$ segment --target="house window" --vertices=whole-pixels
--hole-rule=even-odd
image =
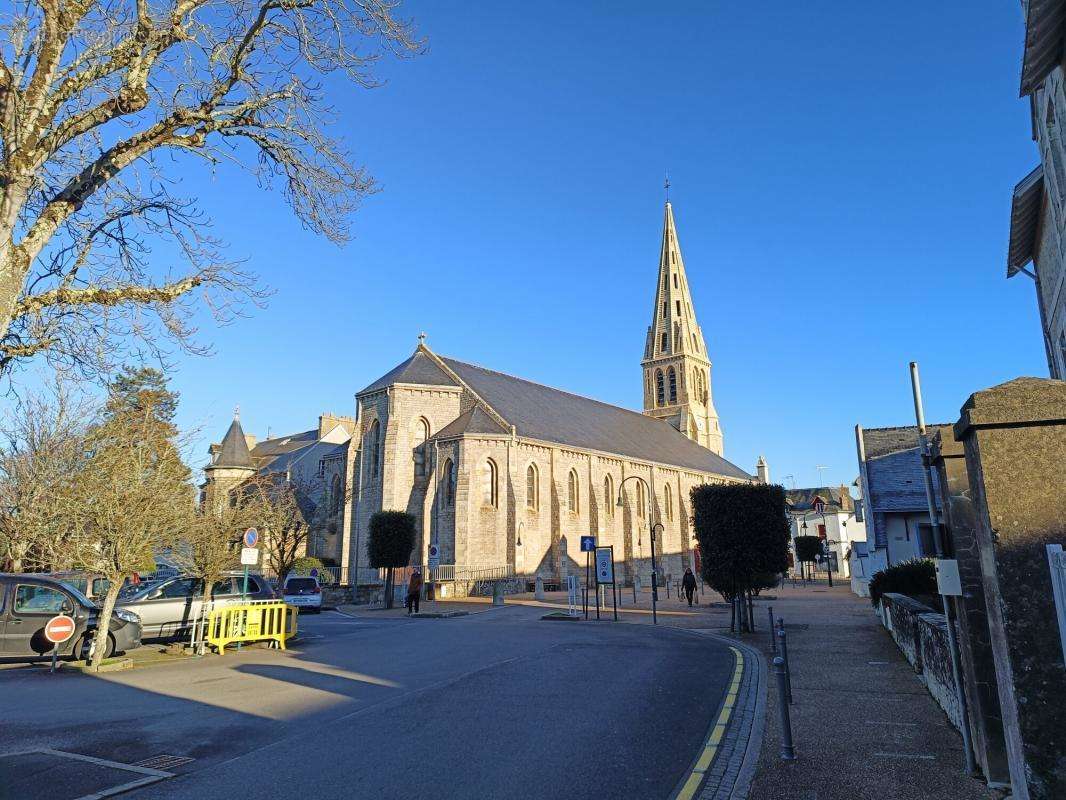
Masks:
[[[663,301],[662,306],[662,319],[666,319],[668,315],[668,305],[666,301]]]
[[[664,502],[666,518],[671,521],[673,520],[673,512],[672,493],[670,485],[666,484],[664,488]]]
[[[1048,136],[1047,160],[1051,162],[1054,175],[1054,183],[1058,196],[1058,204],[1061,209],[1066,201],[1066,169],[1064,169],[1063,159],[1066,154],[1063,150],[1063,143],[1057,122],[1053,100],[1049,97],[1045,122]]]
[[[570,512],[575,514],[579,513],[579,485],[577,473],[573,468],[568,475],[568,508]]]
[[[491,458],[484,462],[482,469],[483,503],[494,508],[498,507],[498,470],[496,464]]]
[[[817,534],[820,539],[825,540],[827,537],[826,524],[817,524]]]
[[[682,312],[681,307],[681,301],[679,300],[675,301],[676,307],[677,316],[681,316]]]
[[[414,470],[416,476],[422,476],[426,474],[426,443],[430,434],[430,427],[428,421],[423,418],[419,418],[414,422],[413,437],[413,450]]]
[[[668,332],[663,331],[661,335],[660,348],[660,352],[665,353],[668,351],[669,340],[669,336]]]
[[[1059,356],[1060,362],[1059,377],[1066,380],[1066,328],[1060,333],[1059,340]]]
[[[665,392],[663,371],[657,369],[655,374],[656,388],[656,406],[662,406],[665,404]]]
[[[671,404],[676,404],[677,400],[677,375],[675,369],[671,366],[668,370],[669,399]]]
[[[455,488],[455,484],[454,465],[451,459],[447,459],[443,466],[441,478],[441,499],[442,507],[448,508],[454,506]]]
[[[612,518],[614,514],[614,505],[615,501],[613,485],[613,481],[610,475],[604,477],[604,491],[605,515]]]
[[[678,278],[676,273],[674,273],[673,276],[673,285],[676,290],[678,287]]]
[[[539,489],[538,470],[534,464],[530,464],[527,469],[526,494],[526,507],[530,510],[539,510]]]

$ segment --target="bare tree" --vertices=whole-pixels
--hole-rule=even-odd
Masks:
[[[305,554],[309,534],[314,528],[322,511],[320,487],[307,485],[278,475],[265,474],[251,479],[240,488],[241,502],[247,523],[256,527],[261,533],[265,550],[265,564],[280,578],[284,578],[291,570],[296,560]]]
[[[87,461],[74,477],[69,512],[72,523],[67,545],[72,549],[76,566],[101,575],[110,582],[102,605],[92,665],[98,667],[105,654],[112,611],[125,579],[137,572],[154,570],[154,553],[159,544],[177,541],[188,519],[194,493],[188,479],[189,471],[169,436],[171,428],[159,420],[149,407],[131,412],[116,413],[90,431],[87,440]]]
[[[58,545],[67,539],[70,528],[69,504],[71,500],[73,476],[79,472],[86,459],[85,439],[92,410],[86,401],[72,394],[67,386],[58,384],[51,389],[27,396],[6,414],[0,425],[0,569],[23,570],[31,560],[36,566],[59,568],[70,566]]]
[[[241,534],[246,527],[247,514],[244,508],[226,503],[215,511],[192,510],[175,546],[170,551],[176,564],[185,573],[201,580],[203,584],[203,602],[211,603],[214,585],[224,572],[234,567],[238,560]]]
[[[324,129],[330,120],[326,83],[331,72],[364,89],[378,85],[371,68],[384,52],[406,56],[422,50],[408,22],[397,19],[395,0],[10,0],[0,12],[0,372],[35,354],[89,373],[107,365],[120,341],[156,351],[160,332],[193,349],[191,317],[196,294],[220,320],[235,313],[234,300],[262,297],[254,276],[227,262],[195,202],[174,192],[182,174],[199,161],[213,171],[228,161],[248,168],[264,187],[279,181],[294,213],[309,228],[340,244],[348,238],[348,218],[361,199],[376,189],[373,180]]]

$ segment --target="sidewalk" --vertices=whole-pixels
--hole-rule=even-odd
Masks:
[[[775,676],[769,674],[765,732],[758,766],[749,797],[753,800],[942,800],[987,800],[1003,797],[979,779],[964,775],[961,738],[874,616],[868,599],[855,597],[846,585],[830,589],[823,583],[804,588],[781,587],[771,592],[777,598],[756,603],[757,633],[744,638],[770,658],[767,605],[786,622],[794,702],[790,708],[797,759],[791,762],[780,759],[780,719]]]

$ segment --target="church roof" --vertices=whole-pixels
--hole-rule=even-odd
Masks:
[[[430,358],[420,348],[408,359],[356,394],[363,394],[382,389],[388,386],[400,383],[412,384],[456,386],[455,381],[448,375]]]
[[[211,466],[218,467],[243,468],[253,469],[254,466],[244,434],[236,414],[219,447]]]
[[[464,434],[489,433],[497,434],[509,433],[478,404],[446,426],[436,434],[437,438],[443,439]]]
[[[752,477],[742,469],[689,439],[666,422],[636,412],[442,356],[441,361],[450,369],[523,437],[627,456],[634,459],[679,466],[697,471],[744,479]]]

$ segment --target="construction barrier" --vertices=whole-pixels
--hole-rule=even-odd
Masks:
[[[282,601],[254,601],[252,602],[218,607],[208,612],[204,639],[222,655],[227,645],[240,642],[274,641],[284,650],[286,641],[297,633],[297,608],[286,604]]]

